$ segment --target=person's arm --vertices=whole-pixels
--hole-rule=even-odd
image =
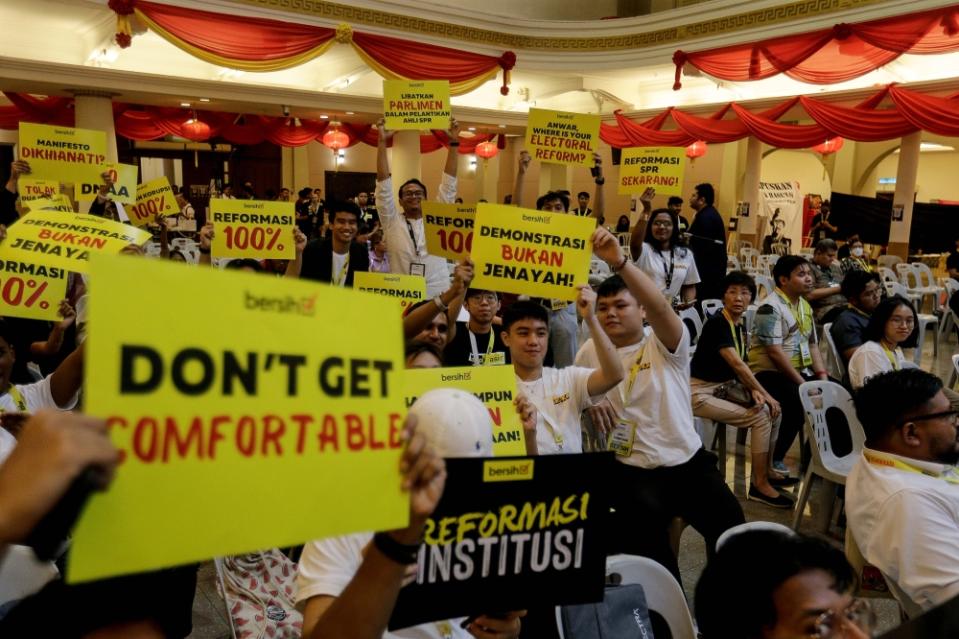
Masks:
[[[453,280],[451,284],[451,289],[455,288],[459,291],[448,304],[444,299],[444,304],[448,305],[447,312],[448,329],[446,341],[447,344],[451,343],[456,334],[456,321],[465,302],[465,295],[471,283],[474,276],[474,264],[469,257],[466,257],[458,263],[454,269]]]
[[[343,637],[354,639],[382,639],[408,567],[387,557],[374,543],[369,545],[359,569],[339,597],[321,596],[308,599],[304,611],[302,636],[314,639],[331,639]],[[420,543],[425,522],[433,512],[443,493],[446,475],[445,464],[421,434],[415,432],[415,417],[407,417],[405,435],[409,441],[400,463],[400,470],[403,475],[402,489],[410,495],[410,524],[404,529],[391,531],[387,534],[400,544],[410,546]]]
[[[199,236],[199,252],[198,265],[211,265],[211,249],[214,232],[214,227],[212,222],[208,222],[200,229]]]
[[[404,339],[408,340],[413,338],[428,326],[437,313],[445,311],[434,302],[421,305],[403,318]],[[468,285],[464,280],[467,276],[471,282],[472,276],[472,262],[465,258],[456,268],[451,286],[439,296],[441,302],[446,308],[446,312],[450,311],[458,297],[460,307]],[[450,316],[450,330],[447,337],[447,344],[451,340],[454,329],[456,316]]]
[[[655,195],[655,191],[652,187],[648,187],[640,197],[642,208],[639,218],[631,233],[630,242],[631,256],[634,261],[638,260],[643,249],[643,244],[647,226],[650,220],[651,212],[652,208],[651,203]]]
[[[387,146],[388,141],[393,137],[394,132],[385,128],[385,118],[380,118],[377,124],[378,129],[377,152],[377,180],[382,181],[387,180],[391,175]]]
[[[770,395],[758,381],[747,364],[740,356],[734,347],[727,346],[719,349],[719,353],[733,371],[736,376],[745,386],[751,390],[757,406],[769,405],[772,418],[776,419],[782,410],[777,400]]]
[[[70,401],[76,396],[83,382],[84,348],[84,344],[82,343],[64,359],[50,376],[50,393],[57,406],[62,407],[69,405]]]
[[[817,378],[824,381],[829,379],[828,373],[822,359],[822,355],[818,344],[810,341],[809,346],[812,363],[812,369]]]
[[[811,291],[804,296],[807,301],[815,301],[837,294],[841,292],[841,285],[835,285],[835,286],[816,288]]]
[[[169,259],[170,254],[169,245],[169,238],[168,227],[165,218],[161,215],[158,214],[155,218],[155,223],[159,225],[160,233],[160,257],[163,259]]]
[[[603,395],[622,381],[625,376],[625,372],[616,349],[602,328],[595,314],[596,293],[587,285],[581,285],[576,302],[579,315],[587,325],[593,340],[598,361],[600,366],[593,370],[587,380],[587,391],[590,396]]]
[[[46,356],[51,356],[59,353],[63,343],[64,334],[74,322],[76,318],[76,311],[70,304],[68,300],[65,299],[60,302],[58,313],[63,319],[54,323],[50,333],[45,341],[32,343],[30,347],[30,351],[32,355]]]
[[[307,238],[298,228],[294,226],[295,259],[289,260],[283,277],[294,278],[299,278],[302,269],[303,257],[303,252],[307,243]]]
[[[654,282],[633,263],[625,259],[623,252],[616,238],[604,228],[600,227],[592,235],[593,251],[599,258],[607,262],[612,270],[622,277],[629,291],[644,308],[647,320],[660,342],[671,352],[675,352],[679,345],[683,335],[684,327],[682,322],[666,300]]]
[[[516,178],[514,184],[512,203],[514,206],[523,207],[523,199],[525,188],[524,180],[531,161],[531,156],[527,151],[523,150],[519,155]]]
[[[594,152],[593,156],[596,173],[594,180],[596,187],[594,197],[593,216],[597,221],[597,225],[604,219],[605,205],[605,187],[604,189],[605,179],[603,174],[602,159],[599,154]]]
[[[444,173],[449,176],[455,178],[458,172],[459,138],[459,125],[454,118],[450,118],[450,127],[447,133],[449,144],[446,162],[444,168]]]
[[[0,556],[5,544],[21,542],[54,506],[71,485],[74,479],[92,465],[104,471],[104,477],[108,482],[119,459],[119,453],[110,441],[105,421],[71,413],[46,410],[40,410],[28,419],[20,432],[17,445],[0,468]]]
[[[520,394],[514,399],[513,403],[524,429],[524,436],[527,456],[538,456],[538,448],[536,439],[537,411],[535,405],[525,396]]]
[[[5,187],[7,191],[14,194],[18,194],[18,180],[21,175],[27,175],[31,173],[31,169],[28,162],[24,160],[16,160],[11,163],[11,172]]]
[[[766,354],[779,372],[780,372],[796,385],[801,384],[805,381],[796,369],[792,365],[789,356],[787,356],[781,344],[770,344],[764,346]]]

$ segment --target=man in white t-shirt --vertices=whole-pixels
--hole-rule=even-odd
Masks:
[[[865,560],[879,569],[898,589],[907,600],[901,602],[907,613],[912,615],[935,607],[959,595],[959,474],[955,465],[959,462],[958,414],[943,393],[941,379],[916,368],[882,373],[868,379],[855,396],[856,412],[866,434],[865,444],[846,481],[846,511],[850,530]]]
[[[577,365],[592,366],[598,361],[596,346],[609,339],[616,348],[626,378],[589,412],[596,426],[608,432],[609,448],[617,452],[616,479],[611,486],[617,533],[609,550],[654,558],[680,579],[677,560],[670,547],[668,531],[674,517],[681,517],[705,537],[709,555],[722,532],[745,521],[741,507],[716,468],[716,456],[704,450],[693,425],[690,397],[688,337],[686,328],[651,279],[625,257],[615,237],[604,229],[598,229],[594,238],[594,253],[617,273],[597,289],[597,315],[602,329],[592,331],[593,339],[584,344],[576,358]],[[644,314],[652,330],[648,335],[643,329]]]
[[[387,150],[387,142],[395,132],[386,129],[384,120],[380,119],[378,126],[379,131],[377,165],[376,199],[380,221],[385,236],[391,271],[396,274],[417,275],[425,277],[428,297],[437,296],[447,289],[450,279],[446,261],[443,257],[428,255],[421,203],[427,199],[427,190],[424,184],[416,179],[407,180],[398,190],[400,211],[394,197],[390,166]],[[437,201],[445,203],[453,203],[456,197],[457,183],[457,159],[459,143],[458,136],[459,127],[455,120],[451,120],[449,149]]]
[[[298,566],[296,602],[303,607],[303,638],[311,639],[348,637],[354,639],[460,639],[493,637],[511,639],[518,637],[521,613],[510,613],[498,618],[480,616],[464,625],[463,619],[442,620],[384,634],[403,580],[415,575],[417,554],[425,523],[441,498],[445,483],[445,466],[441,457],[492,457],[492,424],[487,410],[475,396],[460,390],[436,389],[422,395],[409,411],[416,431],[405,452],[401,467],[405,472],[403,485],[410,493],[410,525],[405,529],[376,534],[362,533],[310,542],[305,547]],[[452,402],[458,407],[454,413],[447,409]]]
[[[595,293],[587,286],[580,286],[577,302],[578,311],[592,334],[598,335],[598,357],[591,367],[570,366],[560,369],[543,366],[548,344],[550,319],[545,308],[539,304],[529,301],[517,301],[504,312],[502,339],[508,349],[517,379],[518,391],[532,402],[538,411],[536,437],[538,454],[581,453],[583,449],[580,419],[582,411],[591,404],[590,397],[604,394],[618,384],[624,377],[624,370],[612,344],[601,330],[594,311]]]

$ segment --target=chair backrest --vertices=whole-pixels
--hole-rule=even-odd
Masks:
[[[845,477],[846,473],[840,462],[852,456],[858,456],[863,448],[865,437],[864,431],[856,415],[853,401],[849,392],[841,385],[828,381],[811,381],[803,383],[800,387],[800,399],[811,430],[813,462],[834,475]],[[848,454],[841,457],[834,453],[827,423],[827,412],[828,408],[836,408],[842,411],[850,430],[852,449]]]
[[[880,255],[877,259],[878,265],[888,268],[893,268],[897,264],[902,262],[902,259],[900,257],[893,255]]]
[[[740,262],[744,270],[756,269],[759,255],[759,252],[754,249],[747,247],[740,248]]]
[[[687,325],[691,335],[691,344],[696,344],[702,331],[703,323],[702,319],[697,311],[693,308],[687,308],[680,311],[679,314],[680,319]]]
[[[607,576],[615,579],[614,575],[619,575],[619,583],[626,584],[636,583],[642,585],[646,596],[648,609],[662,616],[668,626],[672,639],[696,639],[696,632],[682,588],[670,572],[656,561],[643,557],[628,555],[615,555],[607,558]]]
[[[740,270],[740,263],[738,257],[735,255],[727,254],[727,272],[731,270]]]
[[[706,299],[702,301],[702,308],[704,320],[709,318],[714,313],[720,311],[723,307],[723,302],[719,299]]]
[[[943,278],[943,286],[947,293],[947,295],[950,299],[959,289],[959,283],[954,279],[950,277]]]
[[[877,269],[883,282],[898,282],[898,278],[895,272],[891,269],[887,267],[881,266]]]
[[[832,323],[823,324],[823,330],[822,332],[825,337],[831,357],[835,365],[836,371],[840,379],[844,379],[846,374],[845,370],[845,366],[840,353],[839,353],[831,334],[831,330]]]
[[[761,300],[774,291],[776,287],[775,283],[771,277],[763,275],[756,275],[754,278],[757,288],[757,300]]]
[[[912,265],[919,280],[919,286],[923,288],[937,288],[936,280],[930,267],[926,263],[918,262]]]
[[[913,289],[920,288],[920,284],[918,275],[913,265],[905,263],[899,263],[894,266],[898,275],[899,282],[908,289]]]
[[[740,240],[738,243],[738,247],[739,249],[746,248],[752,248],[752,243],[748,241]]]
[[[744,330],[747,335],[751,335],[751,330],[754,318],[756,313],[758,309],[758,305],[752,304],[748,306],[746,311],[743,316]]]
[[[757,268],[767,277],[771,277],[773,268],[780,257],[780,255],[774,254],[769,255],[760,255],[758,258],[758,264]]]
[[[904,285],[898,282],[886,282],[885,285],[888,293],[892,296],[897,295],[907,299],[911,299],[908,291]]]
[[[715,549],[717,553],[730,538],[742,533],[753,531],[771,531],[780,532],[787,535],[792,536],[796,535],[795,531],[781,523],[766,521],[751,521],[731,527],[721,534],[716,543]]]

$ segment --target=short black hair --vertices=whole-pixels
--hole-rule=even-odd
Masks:
[[[809,265],[808,259],[798,255],[786,255],[779,258],[773,268],[772,273],[774,284],[778,287],[780,284],[780,280],[783,276],[788,279],[796,269],[803,265]]]
[[[695,616],[703,639],[761,639],[764,629],[776,624],[776,609],[773,599],[774,592],[787,580],[802,573],[817,570],[824,571],[832,578],[832,590],[844,594],[856,585],[856,577],[843,552],[824,541],[811,537],[770,530],[755,530],[743,532],[730,538],[708,562],[695,589]]]
[[[408,316],[411,312],[420,307],[426,304],[433,304],[435,307],[435,303],[432,298],[426,300],[422,300],[411,305],[406,307],[402,314],[403,318],[404,317]],[[441,313],[437,307],[437,314]]]
[[[710,206],[714,204],[715,198],[715,194],[714,187],[709,183],[704,183],[696,185],[695,189],[699,197],[703,198],[707,205]]]
[[[838,244],[834,240],[827,238],[818,241],[814,248],[814,253],[825,253],[831,251],[838,250]]]
[[[538,210],[542,209],[543,205],[549,201],[560,200],[563,206],[565,212],[569,212],[569,196],[568,192],[556,191],[550,191],[539,197],[536,202],[536,209]]]
[[[499,297],[498,293],[495,291],[470,287],[467,290],[464,297],[464,300],[481,295],[491,293],[497,296],[497,300]]]
[[[14,327],[2,318],[0,318],[0,339],[4,340],[12,349],[14,341]]]
[[[919,328],[918,316],[915,308],[909,300],[899,295],[895,295],[882,300],[871,315],[863,336],[866,340],[878,342],[885,335],[885,327],[889,319],[898,307],[903,306],[908,308],[912,314],[914,322],[912,333],[902,345],[912,345],[917,341]]]
[[[588,199],[590,198],[590,194],[586,191],[582,191],[577,194],[578,199],[579,198],[585,197]]]
[[[358,205],[352,202],[344,201],[328,202],[325,208],[329,211],[328,216],[330,224],[333,224],[337,213],[345,213],[353,215],[358,223],[361,217]]]
[[[881,277],[875,272],[856,270],[852,270],[847,273],[840,285],[842,295],[849,300],[859,297],[865,290],[869,282],[875,282],[881,285]]]
[[[524,300],[513,303],[504,311],[502,320],[502,331],[509,332],[512,325],[521,320],[528,319],[540,320],[549,326],[549,316],[546,308],[538,303]]]
[[[682,206],[684,202],[683,198],[676,196],[670,196],[667,201],[667,206],[671,206],[676,205]]]
[[[614,274],[604,280],[596,289],[597,298],[606,298],[615,296],[624,290],[629,289],[621,276],[617,274]]]
[[[678,221],[678,216],[673,212],[666,208],[657,208],[650,215],[649,221],[646,226],[644,238],[644,242],[658,247],[652,231],[653,223],[657,216],[662,215],[667,215],[672,223],[672,232],[669,239],[669,248],[672,249],[680,243],[680,231]]]
[[[228,270],[240,270],[244,268],[250,268],[257,272],[263,272],[263,267],[259,260],[251,258],[236,258],[231,260],[223,267]]]
[[[744,286],[749,290],[752,302],[756,299],[757,289],[755,281],[751,275],[743,271],[738,271],[734,270],[727,273],[721,282],[720,291],[724,295],[731,286]]]
[[[432,343],[417,339],[414,339],[406,342],[404,350],[404,359],[407,361],[425,352],[430,354],[437,358],[441,365],[444,363],[443,354],[439,348]]]
[[[417,185],[422,188],[424,194],[422,199],[426,199],[428,194],[426,186],[419,180],[414,178],[411,178],[405,182],[399,187],[398,192],[398,197],[402,198],[402,193],[404,188],[408,185],[413,184]]]
[[[298,197],[302,199],[310,197],[314,190],[310,187],[303,187],[298,192]]]
[[[865,432],[867,445],[882,441],[891,432],[919,409],[929,402],[944,386],[938,377],[920,369],[904,368],[900,370],[884,372],[868,378],[863,386],[856,393],[854,399],[857,416]]]

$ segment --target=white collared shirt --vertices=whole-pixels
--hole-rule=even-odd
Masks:
[[[846,480],[846,514],[853,537],[867,562],[875,566],[896,583],[903,592],[925,611],[959,594],[959,485],[940,478],[944,474],[955,475],[955,467],[883,453],[878,454],[903,462],[933,475],[874,464],[866,460],[865,455],[871,452],[867,448],[855,464]]]

